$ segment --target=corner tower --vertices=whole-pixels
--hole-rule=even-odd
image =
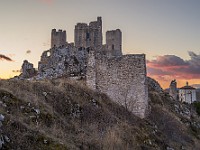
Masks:
[[[121,56],[122,54],[122,33],[120,29],[116,29],[116,30],[107,31],[106,34],[106,44],[109,55],[114,56]]]

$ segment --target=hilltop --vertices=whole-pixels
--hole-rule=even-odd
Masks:
[[[153,80],[149,81],[149,114],[145,119],[141,119],[131,113],[124,107],[113,102],[104,94],[95,92],[89,89],[80,81],[72,81],[65,79],[57,80],[31,81],[22,81],[0,80],[0,126],[1,130],[0,147],[3,142],[3,149],[19,149],[28,150],[44,149],[53,150],[57,149],[61,150],[70,149],[113,149],[117,150],[126,149],[148,150],[161,149],[166,149],[170,150],[177,149],[200,149],[199,138],[200,140],[200,121],[199,117],[196,113],[194,108],[187,104],[182,104],[177,101],[173,101],[169,95],[163,92],[157,83]]]

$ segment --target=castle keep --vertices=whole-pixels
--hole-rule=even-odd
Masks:
[[[121,56],[122,54],[122,34],[120,30],[121,29],[116,29],[118,30],[107,31],[106,34],[106,42],[107,54],[108,52],[110,56]]]
[[[90,22],[88,26],[86,23],[77,23],[76,27],[75,25],[74,35],[74,39],[75,45],[77,48],[82,47],[88,48],[89,47],[93,47],[98,48],[102,46],[102,22],[101,17],[97,17],[97,21]]]
[[[107,94],[112,100],[124,106],[125,108],[141,118],[144,118],[146,114],[148,106],[148,94],[146,72],[146,65],[145,54],[122,55],[122,33],[120,29],[112,30],[106,32],[106,44],[102,44],[103,37],[102,34],[102,21],[101,17],[97,17],[97,21],[90,22],[89,24],[83,23],[77,23],[74,30],[74,43],[68,43],[66,39],[66,31],[59,30],[53,29],[51,35],[51,48],[48,50],[43,52],[40,60],[38,64],[38,73],[36,79],[64,77],[81,77],[86,79],[87,86],[94,90]]]

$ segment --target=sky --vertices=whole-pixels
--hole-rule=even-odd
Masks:
[[[74,26],[79,22],[83,22],[87,23],[96,20],[97,16],[101,16],[103,21],[103,33],[105,42],[105,32],[108,30],[121,29],[123,36],[123,54],[138,54],[142,53],[146,54],[147,64],[147,75],[157,80],[165,88],[169,86],[171,80],[176,79],[179,87],[183,86],[188,80],[190,84],[200,84],[200,8],[200,0],[0,0],[0,78],[10,78],[18,74],[24,59],[30,60],[37,69],[38,62],[43,51],[50,48],[51,29],[53,28],[66,30],[67,34],[67,42],[74,42]]]

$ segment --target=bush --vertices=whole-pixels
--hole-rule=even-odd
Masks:
[[[200,116],[200,102],[194,102],[194,106],[198,115]]]

